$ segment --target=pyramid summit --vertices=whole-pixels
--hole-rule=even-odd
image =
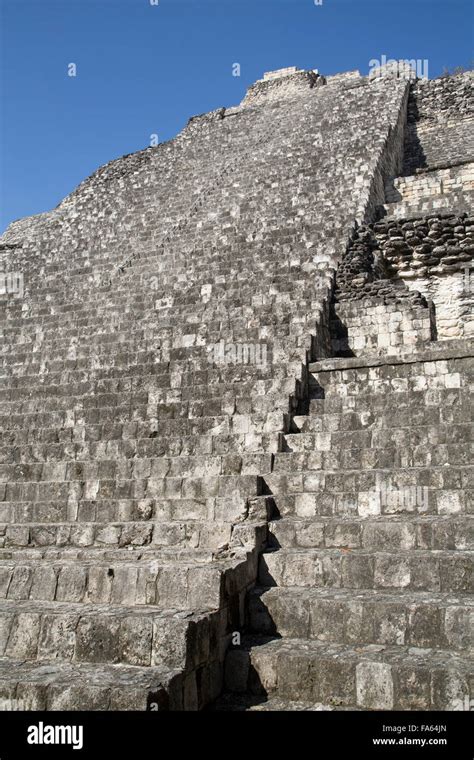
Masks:
[[[0,533],[0,701],[21,703],[32,710],[461,710],[472,701],[472,516],[470,397],[473,368],[473,73],[424,80],[383,69],[377,78],[354,71],[329,76],[292,67],[267,73],[250,87],[240,104],[193,117],[174,139],[103,165],[50,212],[14,221],[0,239],[2,343]]]

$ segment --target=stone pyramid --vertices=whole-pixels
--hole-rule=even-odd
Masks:
[[[383,67],[368,78],[352,72],[328,77],[294,68],[269,73],[251,87],[240,105],[193,117],[177,138],[102,166],[50,212],[13,222],[0,240],[3,261],[0,528],[0,703],[27,710],[468,709],[472,699],[472,454],[470,389],[473,371],[473,144],[472,73],[424,82]]]

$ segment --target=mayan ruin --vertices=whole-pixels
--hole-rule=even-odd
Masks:
[[[3,272],[0,503],[0,700],[15,700],[27,711],[453,711],[469,709],[474,700],[472,540],[473,485],[471,400],[474,348],[474,124],[472,71],[429,79],[408,75],[406,66],[387,63],[363,76],[356,70],[334,75],[291,67],[262,74],[238,104],[191,117],[177,137],[102,165],[52,210],[11,223],[0,239]]]

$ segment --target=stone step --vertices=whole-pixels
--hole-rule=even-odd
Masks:
[[[0,320],[0,327],[3,337],[1,354],[8,353],[8,349],[15,346],[22,351],[31,353],[46,348],[61,348],[67,350],[72,343],[82,341],[89,332],[91,339],[91,345],[98,344],[102,345],[132,342],[137,343],[150,338],[153,334],[153,325],[164,327],[171,323],[168,308],[158,310],[153,307],[162,294],[163,290],[154,292],[146,305],[141,302],[142,318],[137,321],[135,311],[117,313],[112,305],[109,310],[113,315],[113,320],[104,321],[104,310],[95,313],[84,310],[84,317],[77,314],[70,314],[62,319],[64,329],[60,334],[54,329],[57,325],[58,317],[54,315],[46,315],[40,324],[29,314],[15,324],[13,320]],[[196,324],[196,317],[204,317],[209,311],[209,306],[202,301],[194,304],[178,304],[183,326]],[[235,326],[239,334],[245,335],[244,306],[236,306],[236,317]],[[304,289],[308,288],[307,283],[295,277],[295,283]],[[248,335],[255,335],[255,328],[248,328]],[[294,290],[294,283],[288,289]],[[286,329],[292,329],[289,324]]]
[[[15,349],[19,356],[37,360],[48,357],[53,361],[66,356],[72,351],[76,353],[78,358],[88,356],[91,352],[108,353],[111,349],[122,353],[137,350],[146,352],[153,349],[158,340],[144,324],[126,331],[122,330],[101,331],[99,330],[89,335],[90,340],[86,343],[86,332],[75,337],[60,334],[48,333],[43,333],[40,343],[33,334],[30,341],[22,340],[3,343],[0,357],[4,366],[8,366],[8,359],[12,359],[12,363],[17,363],[17,356],[11,356],[11,351]]]
[[[251,436],[243,434],[223,432],[223,434],[185,436],[161,434],[157,430],[153,437],[104,440],[87,440],[84,429],[84,440],[74,440],[70,442],[28,443],[13,435],[8,437],[8,445],[0,446],[0,464],[32,464],[36,462],[89,461],[144,459],[163,457],[179,457],[239,455],[254,453],[251,448]],[[255,444],[262,452],[261,437],[256,436]]]
[[[144,366],[162,362],[169,355],[171,359],[200,358],[205,371],[205,364],[217,374],[219,367],[231,363],[242,366],[243,356],[248,375],[257,371],[260,365],[257,361],[252,362],[248,357],[252,348],[262,364],[265,359],[267,365],[271,363],[273,342],[262,339],[258,333],[241,334],[236,328],[228,338],[220,332],[214,339],[212,335],[206,336],[206,343],[195,334],[184,336],[172,346],[161,337],[145,343],[133,342],[129,344],[120,343],[116,346],[105,344],[108,350],[91,342],[87,351],[80,342],[77,347],[54,349],[46,347],[23,353],[20,346],[11,346],[10,352],[0,356],[0,366],[3,377],[42,375],[44,384],[51,373],[51,383],[56,376],[66,371],[95,370],[140,364]],[[250,346],[246,353],[237,354],[238,360],[234,360],[235,352],[225,351],[229,343],[231,348],[235,345]],[[281,339],[297,339],[299,331],[294,331],[286,336],[281,333]],[[214,349],[221,342],[222,348]]]
[[[248,434],[263,435],[274,432],[274,425],[267,429],[260,430],[266,421],[266,413],[255,409],[248,413],[244,407],[243,413],[229,414],[229,410],[209,409],[209,414],[201,416],[157,417],[155,412],[138,414],[136,410],[128,408],[122,411],[112,408],[102,408],[85,412],[71,410],[58,413],[40,413],[4,418],[0,422],[2,440],[10,440],[12,435],[24,435],[23,430],[30,434],[30,440],[37,440],[33,437],[39,429],[38,435],[49,442],[69,440],[83,440],[88,433],[88,440],[97,440],[97,429],[101,429],[104,440],[116,440],[119,432],[125,431],[124,438],[143,438],[166,434],[167,429],[175,437],[205,434],[214,430],[219,434],[224,431],[231,434]],[[283,424],[283,410],[279,414],[280,430]]]
[[[377,370],[392,370],[391,366],[380,368],[372,368],[365,370],[346,370],[340,373],[333,372],[328,382],[323,372],[318,374],[318,383],[310,385],[310,392],[314,393],[314,398],[327,398],[334,395],[343,398],[354,396],[369,396],[385,394],[393,394],[392,403],[394,399],[402,403],[414,393],[461,388],[468,388],[473,374],[468,372],[468,363],[472,360],[466,358],[455,362],[446,362],[446,369],[444,373],[436,368],[437,362],[431,362],[427,365],[436,372],[428,373],[425,365],[403,365],[405,371],[378,373],[373,377]],[[338,374],[342,375],[341,380],[337,378]]]
[[[288,358],[288,363],[279,370],[271,370],[271,345],[263,352],[249,344],[249,352],[255,350],[255,363],[252,357],[234,365],[235,372],[226,373],[220,369],[220,360],[214,366],[205,358],[199,363],[206,366],[197,369],[192,378],[186,372],[186,367],[181,374],[178,367],[173,367],[173,373],[162,372],[161,365],[149,363],[112,366],[99,371],[87,368],[48,372],[40,365],[32,376],[15,374],[2,377],[1,408],[2,414],[11,413],[19,414],[36,410],[43,401],[47,410],[58,411],[68,398],[72,408],[85,409],[99,406],[118,407],[132,403],[137,405],[170,403],[193,401],[198,404],[204,400],[221,398],[229,395],[229,388],[234,386],[235,396],[244,397],[252,383],[256,395],[263,396],[281,388],[295,394],[296,376],[301,375],[301,366],[304,351],[296,348],[297,355]],[[208,374],[209,378],[204,383],[200,376]],[[96,396],[100,397],[100,404],[96,403]],[[207,374],[206,365],[212,369]]]
[[[278,696],[269,697],[262,695],[240,694],[225,692],[207,709],[210,711],[224,711],[228,712],[259,711],[293,712],[310,711],[333,711],[354,710],[361,709],[352,707],[348,708],[317,703],[297,701],[276,697]]]
[[[18,429],[2,430],[2,442],[12,447],[25,443],[40,443],[49,444],[74,442],[97,443],[127,441],[125,445],[143,439],[168,438],[179,439],[192,436],[210,436],[215,437],[223,435],[231,436],[236,435],[246,436],[250,440],[251,417],[245,414],[225,415],[157,420],[153,418],[144,420],[117,421],[112,414],[102,422],[87,422],[71,419],[66,415],[57,415],[52,421],[56,421],[57,425],[47,426],[51,416],[38,414],[34,418],[38,424]],[[264,440],[269,439],[269,435],[261,434]],[[259,436],[252,431],[252,435],[260,440]]]
[[[210,307],[198,290],[210,281],[209,273],[200,283],[196,283],[185,304],[176,295],[170,296],[165,286],[147,296],[142,295],[143,301],[132,301],[128,295],[117,293],[116,309],[111,304],[98,308],[95,301],[89,304],[75,304],[72,309],[55,312],[41,307],[26,295],[21,303],[27,303],[27,307],[19,317],[10,311],[10,318],[0,318],[0,328],[5,338],[5,349],[16,345],[19,350],[27,349],[29,353],[57,348],[67,351],[72,340],[85,344],[87,333],[92,336],[94,345],[100,346],[130,344],[129,335],[136,335],[136,345],[140,344],[152,334],[153,321],[163,334],[173,326],[172,316],[179,311],[182,327],[195,327],[197,321],[205,322],[210,312]],[[254,300],[255,312],[280,304],[282,313],[291,313],[294,309],[294,302],[310,301],[316,290],[295,275],[295,281],[288,286],[288,275],[284,275],[272,292],[262,292],[245,285],[230,292],[224,292],[221,288],[213,287],[213,297],[220,297],[223,303],[231,301],[233,295],[237,300],[234,306],[237,332],[242,335],[256,335],[256,328],[247,327],[245,323],[245,298]],[[294,325],[284,323],[280,329],[288,335],[294,330]],[[65,332],[62,338],[57,328],[64,324]],[[224,325],[221,338],[226,335],[228,329]],[[94,298],[100,298],[100,291],[96,291]]]
[[[27,294],[20,304],[12,299],[4,305],[8,318],[0,320],[0,328],[24,314],[30,321],[27,325],[35,322],[51,331],[65,320],[77,324],[92,322],[93,329],[102,316],[102,323],[107,323],[111,314],[115,315],[118,311],[130,314],[130,323],[149,319],[154,313],[159,327],[169,327],[169,309],[175,313],[183,311],[184,316],[182,323],[186,323],[191,304],[197,304],[199,309],[203,305],[202,287],[209,284],[212,279],[225,276],[225,266],[210,272],[209,268],[196,270],[193,284],[184,296],[176,295],[170,296],[170,291],[180,288],[181,284],[176,278],[161,274],[160,288],[147,290],[143,282],[139,297],[135,292],[140,286],[140,273],[150,280],[157,276],[156,262],[150,268],[130,270],[137,279],[133,279],[134,291],[130,294],[131,281],[117,280],[113,287],[114,303],[106,302],[101,306],[96,304],[101,295],[108,296],[107,289],[93,288],[93,301],[86,298],[82,301],[71,302],[71,298],[80,294],[69,291],[66,295],[54,293],[54,303],[50,306],[44,306],[44,292],[40,298]],[[286,267],[283,273],[274,273],[271,286],[251,284],[253,277],[262,279],[262,265],[253,268],[251,257],[240,258],[242,270],[248,272],[249,278],[246,282],[227,282],[225,288],[213,286],[213,298],[221,297],[222,302],[236,305],[236,316],[246,314],[242,304],[253,303],[256,313],[258,308],[276,306],[283,304],[282,308],[288,311],[294,310],[295,302],[306,301],[308,306],[314,298],[315,290],[312,282],[297,276],[305,262],[301,260],[298,269],[293,270],[291,278]],[[293,240],[296,253],[301,247],[301,242],[295,234]],[[291,330],[291,325],[283,325],[282,329]],[[237,272],[237,259],[232,266]],[[192,278],[192,273],[188,271],[188,278]],[[26,300],[27,310],[23,308]]]
[[[155,348],[148,351],[116,352],[106,355],[72,358],[62,355],[55,359],[50,356],[42,359],[38,356],[38,360],[28,361],[28,355],[21,355],[17,350],[15,354],[15,361],[5,362],[0,364],[2,380],[7,382],[9,377],[22,376],[43,376],[50,372],[55,374],[73,371],[80,371],[89,372],[89,370],[100,369],[104,371],[113,372],[116,367],[126,369],[126,375],[133,375],[133,367],[139,366],[144,368],[150,375],[150,368],[156,362],[161,363],[171,353],[163,351],[156,345]]]
[[[343,398],[349,409],[354,402],[350,400],[355,396],[360,397],[375,398],[378,404],[383,405],[380,396],[384,397],[385,405],[399,403],[401,407],[412,406],[416,400],[424,397],[428,399],[428,406],[430,400],[435,397],[444,398],[449,398],[449,391],[459,388],[467,393],[472,381],[463,368],[462,372],[454,371],[446,375],[438,375],[434,377],[419,374],[422,379],[418,384],[417,377],[395,390],[395,380],[404,378],[396,378],[392,380],[377,380],[366,382],[362,379],[352,383],[343,381],[329,385],[325,385],[318,389],[310,388],[311,400],[319,400],[323,398],[327,401],[333,397]]]
[[[454,406],[454,414],[463,415],[456,420],[460,422],[472,420],[472,407],[470,403],[470,391],[468,385],[464,388],[440,389],[428,391],[414,391],[410,393],[399,393],[395,394],[387,391],[369,396],[363,394],[350,396],[338,395],[328,395],[324,398],[312,398],[308,405],[308,415],[317,417],[328,414],[333,415],[341,415],[345,414],[358,415],[362,418],[362,426],[366,426],[365,420],[371,419],[368,415],[372,415],[372,421],[376,417],[380,419],[380,425],[391,426],[387,418],[391,416],[393,426],[397,426],[398,421],[396,415],[400,412],[404,421],[404,426],[414,425],[418,419],[421,424],[429,424],[437,419],[443,421],[449,421],[447,408]]]
[[[289,424],[291,432],[285,433],[285,437],[295,435],[289,441],[296,441],[296,437],[300,435],[308,436],[338,433],[337,441],[341,446],[354,440],[357,444],[375,440],[385,448],[392,440],[406,440],[413,445],[424,440],[436,443],[456,442],[456,437],[461,431],[470,431],[470,406],[466,395],[466,403],[453,405],[446,409],[433,407],[422,407],[417,409],[405,408],[399,409],[396,416],[388,412],[356,412],[350,409],[345,412],[323,412],[312,415],[294,415]]]
[[[307,286],[294,270],[295,283],[289,287],[284,284],[289,280],[286,275],[271,292],[253,291],[250,285],[242,284],[238,291],[232,291],[241,301],[233,304],[233,324],[218,325],[214,322],[212,301],[200,293],[201,284],[197,282],[184,303],[178,296],[155,291],[152,298],[143,303],[143,292],[133,303],[117,294],[118,304],[108,304],[99,308],[95,303],[88,306],[76,305],[73,311],[59,315],[46,310],[38,314],[26,296],[27,308],[17,317],[3,318],[0,305],[0,332],[3,336],[2,353],[6,354],[9,346],[29,355],[56,347],[62,348],[65,354],[73,345],[86,342],[88,334],[92,342],[104,347],[108,344],[113,345],[120,351],[120,344],[129,342],[133,336],[135,344],[156,337],[155,326],[163,337],[168,348],[182,345],[182,334],[190,336],[195,335],[199,325],[198,335],[202,336],[202,324],[207,324],[206,336],[212,343],[215,339],[232,340],[232,335],[254,340],[260,335],[266,335],[265,329],[254,322],[250,325],[247,318],[248,304],[245,298],[253,300],[254,313],[266,313],[279,304],[282,315],[291,315],[295,310],[295,306],[306,304],[310,295]],[[233,294],[214,283],[209,296],[226,304]],[[298,331],[298,326],[284,321],[279,328],[279,334],[290,335]],[[322,294],[325,284],[316,281],[311,287],[311,296],[316,297]],[[174,316],[179,313],[182,330],[179,335],[173,332]],[[58,331],[59,326],[64,327],[64,333]]]
[[[121,558],[117,559],[119,551],[112,553],[115,558],[107,559],[96,550],[97,558],[92,558],[90,550],[86,559],[55,558],[53,551],[42,559],[24,559],[18,556],[12,559],[0,559],[0,599],[17,600],[74,602],[88,604],[113,604],[127,607],[148,605],[165,610],[218,610],[223,601],[226,584],[235,584],[240,592],[252,582],[254,569],[252,562],[248,562],[245,551],[233,552],[234,558],[210,561],[166,559],[157,552],[145,553],[141,560],[138,552],[131,552],[121,549]],[[26,550],[27,555],[33,550]]]
[[[187,612],[160,611],[150,607],[118,607],[113,605],[17,601],[13,602],[1,601],[0,606],[0,657],[7,657],[12,660],[103,663],[175,669],[196,669],[204,665],[209,655],[210,646],[217,646],[224,630],[222,613],[194,614]]]
[[[441,359],[461,358],[472,355],[472,350],[474,346],[474,339],[463,336],[430,341],[427,345],[415,347],[400,347],[392,353],[381,355],[374,353],[368,353],[363,356],[337,357],[322,357],[311,363],[311,371],[317,372],[368,366],[384,366],[388,364],[411,364],[421,362],[437,361]],[[397,306],[390,303],[378,305],[383,307],[378,313],[388,313],[399,310]],[[472,216],[469,224],[471,225],[470,236],[474,236],[472,229]],[[422,225],[426,223],[421,221]]]
[[[0,549],[0,560],[12,563],[31,562],[45,560],[57,563],[80,560],[98,562],[118,561],[122,563],[155,561],[162,564],[175,563],[184,563],[201,565],[212,562],[216,556],[223,559],[233,556],[234,552],[226,546],[221,554],[208,547],[197,548],[177,547],[152,547],[148,545],[131,545],[127,547],[107,546],[102,545],[92,546],[43,545],[41,546],[8,546]]]
[[[380,372],[386,376],[392,376],[394,372],[419,374],[419,366],[411,369],[412,365],[426,364],[422,369],[427,369],[427,375],[435,375],[438,371],[437,367],[429,369],[428,364],[435,362],[444,362],[439,365],[439,370],[442,374],[446,374],[447,369],[443,363],[450,360],[458,361],[468,358],[472,358],[474,354],[474,340],[467,338],[450,339],[440,341],[433,341],[423,347],[402,347],[397,350],[393,349],[390,354],[367,354],[363,356],[345,357],[333,357],[320,359],[309,364],[309,369],[317,381],[322,372],[327,380],[331,379],[330,373],[336,372],[333,376],[337,383],[342,378],[336,373],[355,370],[360,371],[372,370],[372,379],[378,377]],[[390,312],[390,305],[380,304],[380,313]],[[348,376],[348,380],[355,379]]]
[[[70,360],[66,362],[67,366],[52,367],[43,362],[30,366],[31,372],[23,372],[24,364],[19,364],[10,368],[4,372],[0,372],[3,387],[12,394],[18,389],[20,393],[29,387],[34,382],[40,394],[43,387],[73,384],[96,383],[111,382],[122,383],[121,387],[140,388],[140,379],[145,378],[147,382],[154,382],[159,383],[160,377],[164,374],[163,367],[166,358],[164,354],[155,353],[153,362],[149,357],[140,357],[136,362],[128,355],[117,354],[114,366],[101,366],[98,362],[94,363]],[[135,385],[125,386],[126,381]]]
[[[121,396],[131,398],[135,402],[142,403],[148,401],[150,394],[159,394],[169,388],[171,382],[174,389],[182,392],[201,391],[209,386],[214,390],[253,380],[256,372],[264,369],[260,364],[242,363],[229,364],[210,361],[212,345],[209,345],[197,359],[192,369],[186,360],[173,362],[173,373],[170,372],[169,363],[165,362],[132,366],[133,374],[124,375],[124,370],[121,366],[113,367],[109,372],[91,368],[90,371],[72,370],[68,373],[48,372],[33,376],[13,376],[0,391],[0,398],[3,403],[39,398],[45,399],[56,396],[59,402],[63,397],[85,398],[91,403],[91,395],[110,394],[114,403]],[[262,374],[262,382],[258,387],[263,395],[267,387],[262,383],[295,376],[287,366],[279,365],[271,368],[271,373]],[[255,340],[246,345],[257,346]],[[109,401],[106,405],[117,405]],[[30,385],[34,378],[35,386]],[[180,384],[175,381],[177,376]]]
[[[266,526],[245,522],[236,525],[232,522],[212,521],[201,522],[193,521],[178,522],[174,521],[164,522],[145,521],[113,523],[53,523],[48,520],[46,523],[0,524],[0,549],[27,547],[87,547],[118,548],[149,547],[164,549],[172,547],[197,550],[202,549],[217,550],[228,546],[261,543],[266,534]],[[262,533],[262,538],[256,538]]]
[[[73,406],[43,411],[41,407],[41,400],[36,400],[36,410],[0,415],[0,429],[4,432],[21,428],[52,427],[70,427],[74,425],[89,425],[111,422],[117,424],[144,420],[158,421],[227,416],[232,416],[235,411],[261,418],[275,410],[278,400],[282,410],[288,407],[288,402],[284,403],[281,399],[292,390],[283,388],[282,396],[270,393],[266,396],[256,396],[252,398],[247,395],[230,398],[226,396],[211,397],[201,400],[176,402],[135,405],[128,403],[116,407],[100,405],[88,408],[77,408]],[[294,391],[294,381],[292,385]]]
[[[346,470],[394,469],[420,467],[470,464],[474,458],[474,445],[468,443],[470,431],[456,443],[444,444],[427,441],[408,444],[410,430],[406,430],[404,434],[394,435],[392,444],[387,447],[377,444],[390,436],[374,436],[374,445],[362,447],[356,445],[365,438],[368,444],[371,437],[369,430],[365,436],[348,434],[303,434],[284,437],[285,452],[275,454],[273,472],[285,472],[323,470],[333,470],[339,468]],[[342,441],[347,441],[346,447]]]
[[[474,466],[463,465],[459,467],[451,466],[361,470],[302,470],[288,468],[287,473],[273,472],[264,476],[265,492],[272,495],[277,513],[281,516],[293,515],[306,518],[325,515],[369,516],[373,515],[402,513],[437,514],[472,513],[472,481]]]
[[[95,663],[36,662],[15,661],[9,658],[0,658],[0,698],[18,706],[20,710],[77,711],[89,710],[94,711],[125,710],[140,711],[150,709],[197,710],[196,685],[190,677],[190,686],[184,687],[183,677],[179,671],[162,668],[99,664]]]
[[[286,588],[254,588],[248,596],[249,631],[254,634],[275,635],[291,639],[314,640],[352,645],[362,644],[407,645],[417,647],[430,647],[454,651],[473,650],[474,603],[471,596],[443,593],[333,589],[309,589],[296,587]]]
[[[179,523],[185,521],[200,523],[208,521],[216,523],[229,523],[238,522],[245,518],[265,520],[272,514],[272,503],[268,496],[251,496],[251,491],[239,498],[229,488],[228,495],[214,497],[196,496],[182,499],[178,494],[171,494],[168,498],[120,499],[90,499],[74,500],[69,503],[63,499],[44,501],[0,502],[0,522],[21,527],[25,523],[104,523],[153,521],[158,524],[169,522]]]
[[[53,412],[71,409],[84,412],[104,408],[113,408],[118,411],[132,407],[139,414],[144,408],[150,416],[150,409],[157,417],[163,411],[167,417],[183,415],[187,408],[199,410],[208,405],[216,405],[220,403],[229,403],[229,388],[232,387],[236,399],[244,399],[252,386],[263,404],[263,398],[278,389],[282,392],[295,392],[295,377],[286,378],[276,376],[272,379],[264,379],[261,371],[258,367],[242,366],[241,371],[244,381],[231,380],[227,383],[188,386],[184,388],[171,388],[172,378],[171,373],[167,379],[168,387],[158,387],[136,394],[126,390],[116,393],[96,393],[88,391],[82,395],[69,395],[66,390],[60,395],[31,397],[26,391],[22,394],[15,391],[15,400],[0,402],[0,419],[13,415],[31,414],[38,411]]]
[[[405,515],[389,514],[384,516],[354,517],[341,517],[283,518],[271,521],[268,526],[270,546],[285,548],[329,548],[397,550],[426,549],[443,550],[474,550],[474,515]]]
[[[223,455],[159,457],[145,458],[70,460],[24,463],[0,464],[0,483],[7,484],[16,483],[56,483],[116,479],[122,482],[133,480],[139,481],[161,478],[192,478],[208,476],[258,475],[270,471],[272,466],[272,455],[264,453],[243,453],[242,455],[232,454]]]
[[[414,448],[423,444],[432,446],[455,445],[471,441],[474,425],[466,419],[463,423],[452,424],[425,425],[401,426],[388,428],[374,425],[369,427],[351,430],[337,430],[291,433],[285,433],[284,438],[285,450],[292,452],[317,451],[338,451],[349,449],[361,451],[371,449],[389,450],[401,446]]]
[[[89,362],[81,367],[81,363],[70,361],[71,366],[66,369],[62,368],[56,369],[52,368],[43,361],[33,368],[34,374],[20,372],[23,365],[19,365],[0,375],[6,390],[13,393],[15,389],[27,389],[34,379],[40,393],[44,387],[55,386],[72,385],[104,388],[108,390],[106,384],[115,382],[120,388],[140,391],[144,383],[160,383],[160,378],[168,376],[168,363],[165,358],[160,360],[160,354],[156,353],[153,362],[146,356],[146,362],[129,363],[129,355],[117,352],[115,366],[107,367],[101,367],[98,363],[94,365]],[[177,360],[177,366],[184,372],[188,370],[188,363],[185,358],[181,363]],[[201,362],[202,366],[198,365],[200,371],[205,369],[204,359],[208,365],[207,357],[201,356]]]
[[[306,703],[375,710],[463,710],[471,697],[473,665],[471,661],[457,653],[437,649],[378,645],[352,646],[297,639],[270,639],[262,637],[249,637],[242,648],[229,651],[226,663],[226,689],[231,692],[248,692],[252,694],[267,694],[269,698],[300,701]]]
[[[291,587],[296,585],[311,588],[386,589],[404,589],[412,591],[436,591],[456,593],[468,593],[473,591],[473,552],[441,550],[409,550],[383,551],[359,549],[311,549],[280,549],[266,552],[260,556],[259,571],[259,584],[265,586]]]
[[[39,482],[35,481],[11,482],[2,484],[0,496],[4,502],[49,501],[65,500],[69,504],[78,504],[81,500],[124,499],[202,499],[227,496],[229,505],[239,514],[242,510],[242,504],[244,499],[261,493],[261,479],[254,475],[205,476],[199,477],[171,477],[165,478],[161,476],[121,481],[113,478],[88,480]]]
[[[474,192],[467,190],[456,192],[451,192],[436,197],[428,196],[411,201],[401,201],[384,204],[384,208],[386,213],[386,218],[394,218],[405,219],[416,218],[441,211],[445,210],[459,215],[465,213],[471,213],[472,205],[466,200],[470,197],[474,199]]]
[[[0,357],[0,366],[7,375],[10,367],[13,371],[16,365],[18,374],[28,373],[33,374],[36,370],[40,371],[42,364],[47,369],[58,372],[70,368],[85,368],[95,364],[99,366],[112,367],[118,354],[121,361],[129,364],[140,363],[152,363],[160,353],[162,341],[157,338],[146,345],[137,345],[133,343],[121,345],[121,350],[114,350],[97,352],[94,346],[90,346],[88,350],[82,348],[82,342],[79,348],[68,356],[67,350],[47,350],[44,356],[39,352],[22,352],[18,345],[15,352]]]

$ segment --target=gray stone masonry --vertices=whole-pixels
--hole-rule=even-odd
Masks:
[[[474,72],[470,71],[456,76],[446,76],[431,80],[418,80],[412,87],[408,105],[407,124],[404,155],[403,174],[411,175],[418,171],[474,161],[474,113],[473,98]]]
[[[454,297],[454,328],[440,320],[439,277],[459,277],[472,254],[472,218],[454,202],[467,191],[466,181],[447,187],[448,216],[411,223],[405,208],[425,201],[398,181],[407,163],[407,107],[420,96],[417,83],[382,76],[371,81],[355,72],[329,77],[292,68],[268,73],[251,87],[240,105],[195,116],[174,140],[113,161],[99,169],[51,211],[13,223],[0,240],[5,285],[1,291],[0,488],[0,704],[23,704],[29,709],[155,710],[248,709],[456,709],[470,698],[469,628],[471,475],[469,440],[469,388],[472,381],[472,343],[468,338],[466,300]],[[464,77],[442,84],[440,99],[455,99]],[[234,631],[248,634],[237,649],[231,644]]]

